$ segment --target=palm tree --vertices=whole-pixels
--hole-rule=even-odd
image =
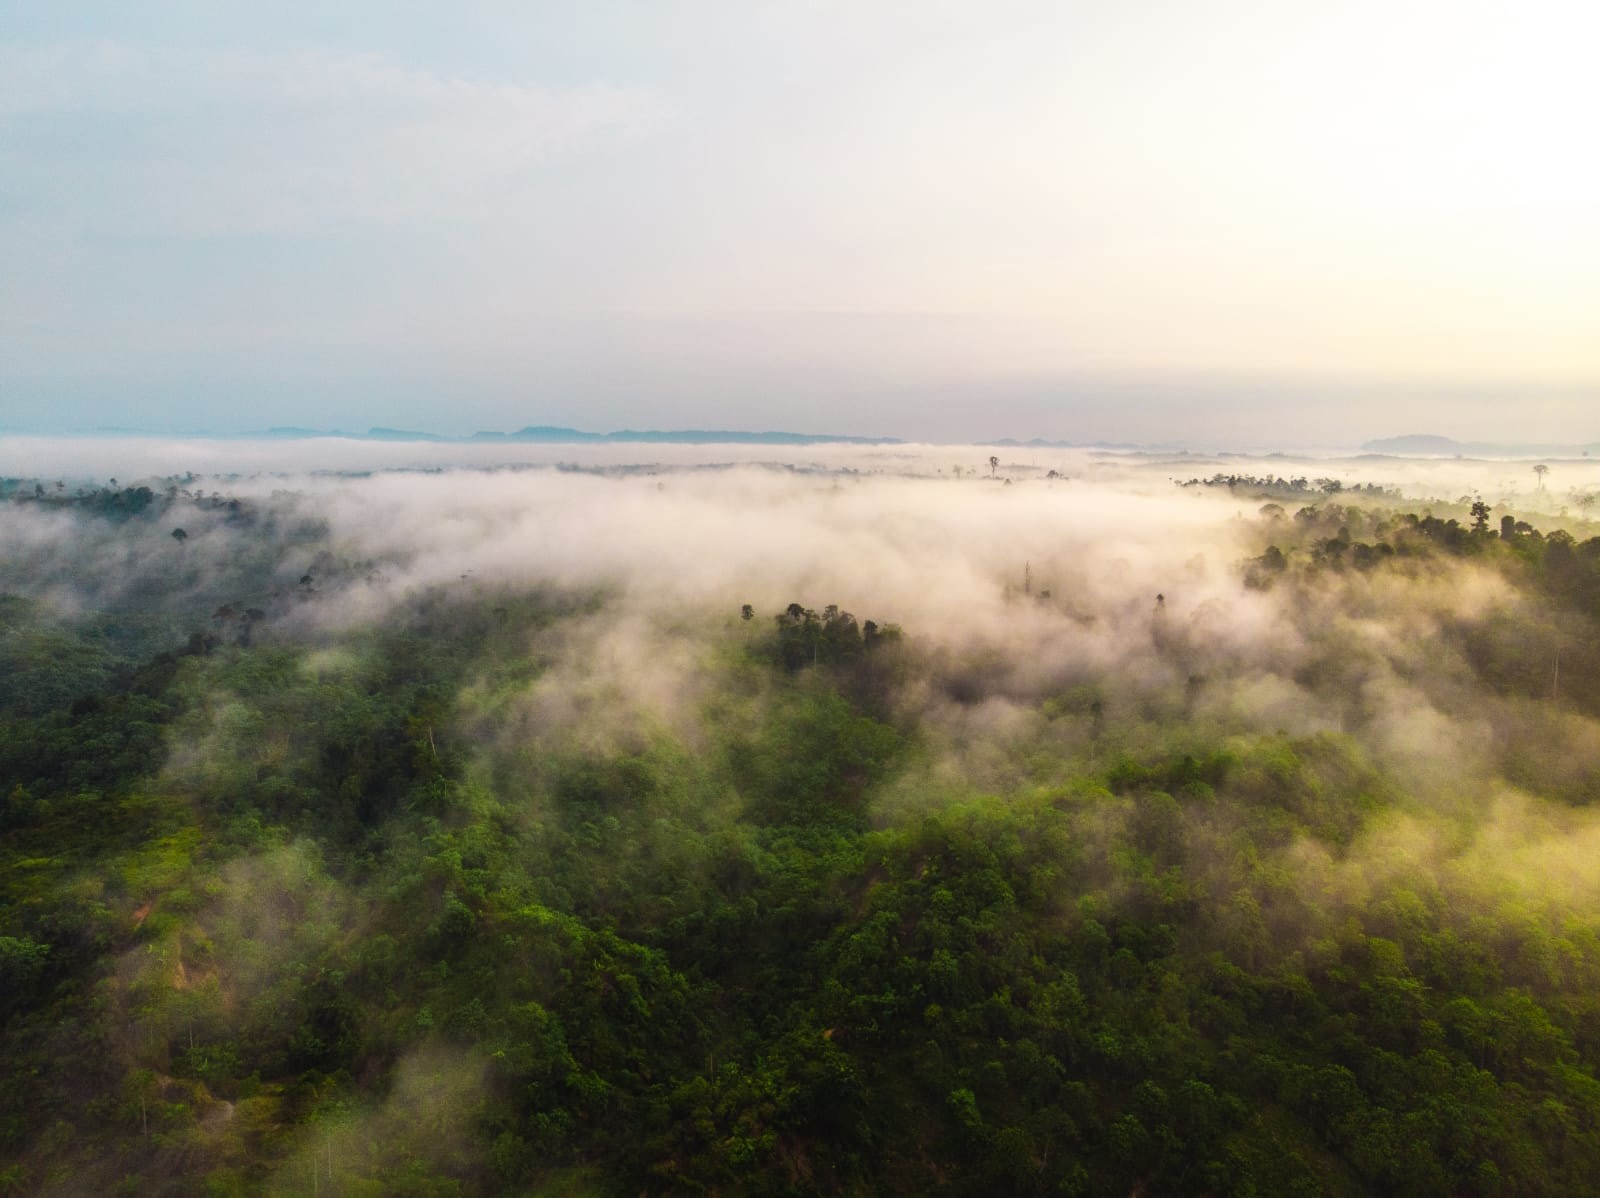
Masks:
[[[1545,489],[1545,475],[1549,472],[1549,467],[1545,464],[1541,463],[1534,466],[1533,470],[1536,475],[1538,480],[1537,489],[1541,491]]]

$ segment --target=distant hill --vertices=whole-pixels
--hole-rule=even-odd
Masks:
[[[409,441],[428,441],[435,442],[449,439],[439,435],[416,431],[378,427],[373,427],[368,430],[363,439],[378,440]]]
[[[603,441],[608,435],[582,431],[564,427],[542,426],[528,426],[513,432],[487,430],[477,431],[465,440],[476,442],[585,443]]]
[[[368,440],[443,443],[529,443],[562,444],[627,443],[727,444],[799,446],[836,443],[870,445],[903,444],[899,438],[799,433],[783,431],[696,430],[623,430],[601,433],[556,426],[527,426],[515,431],[481,430],[465,437],[453,437],[422,431],[377,427],[370,428],[365,434],[303,428],[273,428],[243,435],[254,438],[288,439],[293,438],[342,437]]]
[[[903,443],[897,438],[794,433],[781,431],[748,432],[724,430],[702,430],[646,431],[624,430],[603,435],[603,440],[619,442],[673,443],[706,443],[804,445],[827,443],[843,443],[873,445]]]
[[[309,437],[326,436],[348,437],[356,435],[334,430],[317,430],[293,426],[276,426],[248,435],[264,439],[297,439]]]
[[[1430,455],[1453,455],[1464,451],[1464,445],[1449,437],[1425,434],[1413,434],[1380,439],[1366,442],[1362,446],[1363,451],[1375,453]]]
[[[1076,448],[1121,451],[1135,451],[1155,449],[1168,450],[1170,446],[1152,446],[1130,442],[1111,442],[1103,441],[1087,442],[1056,440],[1035,437],[1025,441],[1010,437],[991,440],[974,442],[974,444],[1010,448],[1041,449],[1072,449]]]
[[[1600,454],[1600,443],[1574,444],[1519,444],[1476,442],[1461,442],[1449,437],[1429,434],[1413,434],[1368,441],[1361,446],[1363,452],[1403,456],[1522,457],[1576,457]]]

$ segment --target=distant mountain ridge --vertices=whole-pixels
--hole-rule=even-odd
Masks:
[[[1361,446],[1363,452],[1404,456],[1522,457],[1565,457],[1590,456],[1600,452],[1600,441],[1581,444],[1519,444],[1476,442],[1462,442],[1446,436],[1431,434],[1411,434],[1368,441]]]
[[[270,429],[239,435],[244,438],[267,437],[278,439],[332,437],[361,440],[410,441],[437,443],[526,443],[559,444],[632,443],[806,445],[836,443],[871,445],[904,444],[900,438],[855,436],[836,434],[810,434],[776,430],[762,431],[715,430],[622,430],[600,433],[555,426],[528,426],[512,432],[482,430],[466,436],[450,436],[414,430],[374,427],[363,433],[290,427]]]
[[[296,426],[275,426],[239,432],[199,429],[171,432],[108,425],[70,435],[185,437],[218,440],[290,440],[335,439],[372,442],[435,444],[542,444],[547,445],[660,444],[798,447],[833,444],[869,446],[902,446],[917,443],[986,446],[1007,450],[1084,450],[1098,452],[1195,453],[1248,457],[1262,456],[1264,449],[1226,450],[1213,443],[1182,440],[1159,442],[1001,437],[949,442],[915,438],[798,432],[783,430],[677,429],[625,429],[601,432],[551,425],[530,425],[511,431],[481,430],[466,434],[445,434],[415,429],[373,425],[364,431]],[[1600,441],[1557,443],[1507,443],[1459,440],[1445,435],[1418,433],[1367,440],[1357,452],[1370,456],[1509,458],[1600,458]],[[29,428],[0,425],[0,435],[45,435]],[[1348,449],[1323,448],[1312,453],[1351,453]],[[1281,450],[1265,456],[1284,456]]]

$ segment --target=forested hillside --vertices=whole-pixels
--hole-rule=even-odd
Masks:
[[[1409,507],[1392,489],[1285,491],[1269,504],[1196,488],[1121,498],[1055,479],[888,482],[784,473],[603,477],[546,472],[344,479],[160,481],[128,488],[7,480],[0,536],[0,1194],[1574,1194],[1600,1179],[1600,531],[1499,509]]]

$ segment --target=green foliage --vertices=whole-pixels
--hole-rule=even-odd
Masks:
[[[1162,705],[1113,668],[1012,697],[1013,786],[950,775],[960,747],[916,688],[940,689],[945,661],[836,609],[792,608],[767,626],[729,619],[684,710],[653,719],[595,704],[565,724],[527,697],[545,679],[538,645],[609,613],[599,598],[482,590],[416,593],[380,627],[293,634],[268,614],[239,631],[113,636],[94,615],[67,622],[13,596],[0,601],[0,1192],[477,1194],[481,1193],[1576,1193],[1600,1173],[1600,924],[1560,820],[1596,798],[1591,777],[1544,760],[1563,719],[1596,700],[1592,543],[1385,514],[1326,502],[1267,524],[1274,543],[1245,568],[1253,584],[1311,604],[1331,585],[1366,603],[1370,586],[1464,563],[1494,572],[1517,601],[1441,622],[1439,653],[1407,659],[1442,704],[1490,697],[1522,722],[1483,751],[1542,802],[1550,834],[1460,805],[1439,809],[1406,785],[1393,745],[1351,717],[1298,733],[1239,726],[1201,701],[1223,655],[1173,630],[1158,648],[1185,700]],[[1370,663],[1344,648],[1305,658],[1294,683],[1323,698],[1361,689]],[[303,534],[261,531],[260,561],[278,561]],[[137,498],[108,500],[94,519],[146,520]],[[1560,647],[1564,681],[1552,698],[1541,654]],[[941,691],[973,709],[997,681]],[[1272,494],[1310,489],[1305,480],[1268,480]],[[248,522],[224,502],[200,514]]]

